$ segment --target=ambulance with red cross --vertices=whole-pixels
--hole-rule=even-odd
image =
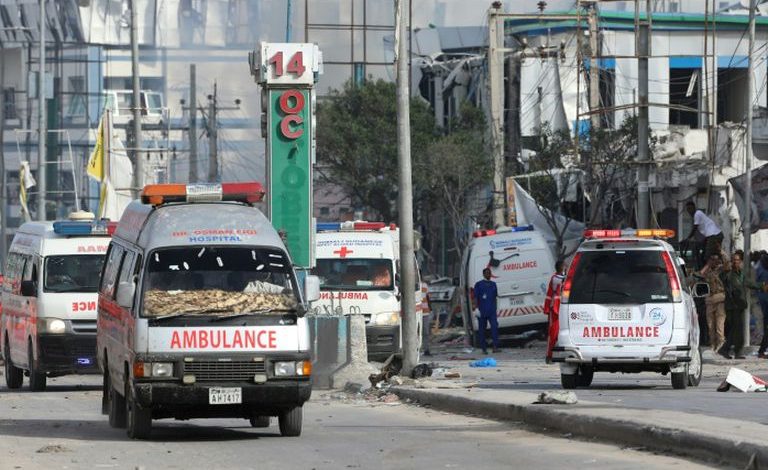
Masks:
[[[151,185],[144,188],[140,201],[134,201],[125,210],[108,251],[99,288],[97,354],[103,377],[102,413],[108,414],[111,427],[126,427],[129,437],[143,439],[150,435],[152,420],[166,418],[185,419],[215,417],[248,419],[253,427],[269,427],[271,417],[277,416],[282,436],[299,436],[302,430],[303,404],[311,396],[311,365],[305,303],[319,296],[317,277],[307,276],[300,291],[290,256],[277,232],[255,205],[265,195],[260,183],[244,183]]]
[[[543,308],[548,282],[555,269],[555,262],[552,252],[543,236],[531,226],[503,227],[493,230],[480,230],[473,232],[472,237],[463,255],[460,276],[460,289],[462,313],[467,336],[475,343],[478,324],[478,312],[472,308],[472,290],[475,283],[483,278],[482,273],[485,268],[490,268],[492,273],[491,280],[496,282],[498,291],[497,310],[499,329],[501,333],[516,333],[536,328],[544,328],[548,320]]]
[[[335,316],[361,314],[365,316],[368,360],[386,360],[391,354],[399,352],[401,347],[401,296],[398,290],[400,264],[399,239],[399,230],[394,224],[388,225],[381,222],[349,221],[317,223],[316,246],[316,266],[313,271],[320,281],[320,298],[312,304],[313,314]],[[416,272],[416,310],[421,323],[422,301],[426,294],[422,292],[418,266]],[[408,261],[415,263],[415,257]]]
[[[6,386],[12,389],[22,387],[24,374],[29,377],[29,386],[32,391],[46,390],[47,378],[71,374],[98,373],[95,357],[97,297],[99,277],[111,235],[117,225],[103,220],[95,221],[93,214],[80,211],[72,214],[69,221],[27,222],[19,228],[9,249],[2,288],[2,315],[0,319],[0,333]]]

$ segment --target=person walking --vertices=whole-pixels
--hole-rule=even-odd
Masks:
[[[492,273],[490,268],[483,269],[483,279],[477,282],[473,288],[473,307],[479,310],[478,323],[478,332],[479,340],[483,353],[487,355],[487,346],[485,334],[487,325],[490,324],[493,347],[493,352],[500,352],[498,333],[497,306],[497,301],[498,295],[497,284],[491,280]]]
[[[725,290],[720,275],[723,263],[720,254],[713,254],[707,260],[706,264],[698,274],[703,277],[709,286],[709,295],[705,298],[707,323],[709,335],[709,344],[715,354],[722,347],[725,342],[724,332],[725,322]]]
[[[565,276],[564,269],[564,260],[558,259],[555,265],[555,272],[550,279],[548,286],[543,308],[544,312],[548,317],[548,341],[546,355],[546,362],[551,363],[553,348],[555,346],[559,332],[560,289]]]
[[[730,348],[734,347],[734,358],[739,359],[746,359],[742,351],[744,344],[744,325],[745,317],[744,312],[747,307],[747,296],[750,295],[748,289],[760,292],[764,292],[766,285],[744,278],[743,265],[743,254],[737,251],[732,257],[730,270],[723,274],[725,298],[725,309],[728,326],[725,344],[717,351],[721,356],[731,359]]]
[[[758,357],[763,359],[768,357],[766,354],[766,349],[768,349],[768,293],[764,290],[757,293],[758,300],[762,313],[763,320],[762,337],[761,343],[758,350]],[[760,257],[760,261],[756,269],[756,281],[759,283],[768,283],[768,254],[764,254]]]
[[[720,253],[723,236],[722,231],[718,225],[702,211],[697,209],[693,201],[686,202],[686,212],[693,217],[693,225],[690,233],[686,240],[689,241],[693,240],[697,231],[704,237],[705,241],[704,256],[707,261],[711,255]]]

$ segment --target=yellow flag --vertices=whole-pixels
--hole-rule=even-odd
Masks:
[[[99,182],[103,182],[105,177],[104,170],[104,137],[103,118],[100,122],[97,132],[96,144],[94,149],[89,158],[87,166],[87,174]]]

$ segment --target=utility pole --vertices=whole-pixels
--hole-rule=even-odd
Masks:
[[[506,122],[506,135],[508,142],[508,154],[509,158],[516,161],[520,154],[520,111],[519,107],[520,97],[520,82],[519,78],[520,66],[519,54],[510,54],[507,58],[507,74],[508,78],[507,87],[507,91],[509,102],[508,106],[509,110]]]
[[[38,220],[42,221],[46,220],[46,194],[47,190],[46,179],[47,152],[46,145],[47,130],[46,129],[46,113],[45,66],[46,61],[45,42],[45,0],[39,0],[39,7],[40,11],[39,20],[39,55],[38,94],[38,162],[38,175],[37,184],[38,188],[37,201],[37,216]],[[21,180],[19,184],[24,184]]]
[[[419,360],[418,341],[418,321],[415,309],[415,272],[412,191],[412,179],[410,137],[409,96],[408,58],[407,39],[408,13],[405,0],[397,0],[397,30],[396,35],[397,41],[397,132],[399,179],[399,190],[398,199],[399,205],[400,247],[400,260],[402,275],[400,279],[400,290],[402,310],[403,365],[403,374],[409,376]]]
[[[2,257],[2,266],[5,266],[7,254],[7,201],[7,178],[5,165],[4,144],[5,120],[5,109],[6,105],[5,100],[4,86],[5,82],[5,64],[4,57],[0,57],[0,181],[2,186],[0,190],[0,254]],[[24,184],[22,180],[19,184]]]
[[[500,14],[501,2],[494,2],[489,10],[488,22],[489,27],[488,64],[488,102],[491,152],[493,164],[493,222],[495,227],[502,226],[505,222],[504,149],[503,109],[504,105],[503,82],[503,43],[499,33],[499,26],[500,18],[496,15]]]
[[[139,74],[139,51],[137,33],[137,21],[136,0],[131,0],[131,17],[130,34],[131,48],[132,70],[133,106],[133,146],[134,168],[134,196],[137,197],[144,184],[144,174],[143,163],[140,149],[143,143],[141,121],[142,111]]]
[[[597,4],[593,3],[590,7],[588,15],[588,20],[590,35],[590,57],[589,88],[590,120],[592,129],[596,130],[601,127],[601,115],[598,111],[600,107],[600,90],[599,85],[600,81],[599,56],[600,52],[598,22],[597,9]]]
[[[196,64],[190,64],[190,86],[189,109],[189,128],[188,133],[190,154],[189,159],[188,182],[193,183],[198,182],[197,163],[198,165],[197,130],[197,114],[196,91]]]
[[[218,135],[217,126],[217,84],[214,82],[214,88],[213,95],[209,95],[208,126],[209,148],[209,158],[208,181],[211,182],[217,182],[219,178],[217,146]]]
[[[744,235],[743,283],[751,279],[750,251],[751,247],[751,231],[752,182],[752,165],[753,151],[752,147],[754,79],[753,77],[754,63],[753,55],[754,51],[755,27],[755,18],[756,0],[750,0],[749,23],[748,62],[747,85],[748,90],[746,124],[746,138],[745,167],[746,181],[745,185],[744,220],[742,224]],[[750,324],[751,296],[747,296],[747,308],[744,313],[745,317],[744,326],[744,346],[750,346]]]
[[[291,21],[292,17],[292,0],[287,0],[286,26],[286,43],[290,43],[292,38],[292,25]]]
[[[639,24],[638,59],[638,145],[637,159],[639,164],[638,171],[638,189],[637,222],[638,228],[650,228],[649,212],[650,208],[650,195],[648,186],[649,168],[649,138],[648,134],[649,124],[648,93],[648,71],[649,39],[649,18]]]

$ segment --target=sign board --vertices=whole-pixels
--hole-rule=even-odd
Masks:
[[[320,70],[320,53],[315,44],[271,43],[262,43],[260,49],[249,57],[252,72],[263,87],[262,100],[263,121],[266,125],[267,150],[266,155],[266,195],[267,215],[275,228],[281,233],[295,266],[308,269],[314,266],[315,257],[313,207],[313,167],[315,155],[314,117],[315,101],[314,83]]]

